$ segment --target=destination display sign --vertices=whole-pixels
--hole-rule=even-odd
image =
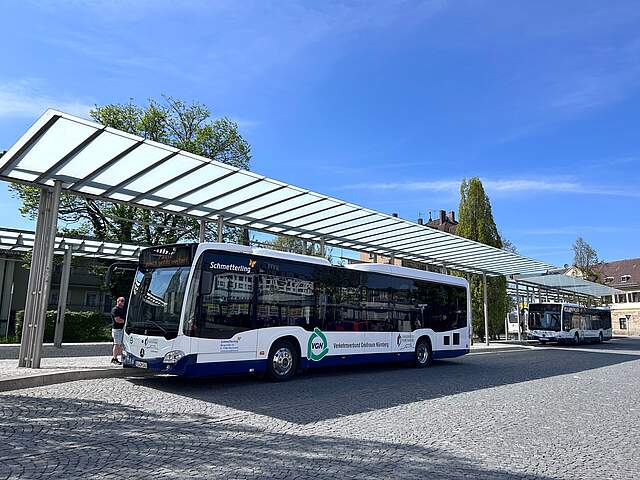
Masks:
[[[193,253],[194,249],[192,245],[169,245],[149,248],[142,251],[140,257],[140,265],[149,268],[163,267],[180,266],[188,266],[192,264],[193,258]]]

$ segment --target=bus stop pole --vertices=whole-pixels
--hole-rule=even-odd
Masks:
[[[58,309],[55,328],[54,339],[54,347],[61,348],[62,346],[67,299],[67,295],[70,275],[72,256],[72,250],[70,246],[66,246],[64,254],[63,265],[61,276]]]
[[[516,308],[518,327],[518,341],[521,341],[522,326],[521,323],[520,301],[519,288],[519,284],[517,279],[515,283],[516,287],[516,304],[517,302]]]
[[[199,241],[200,243],[204,243],[205,242],[205,238],[206,224],[204,220],[199,220]]]
[[[488,311],[487,290],[486,273],[483,272],[483,311],[484,315],[485,335],[485,341],[487,346],[490,345],[488,328],[489,324],[488,319]]]
[[[505,341],[508,341],[508,324],[509,314],[507,311],[507,314],[505,316]]]

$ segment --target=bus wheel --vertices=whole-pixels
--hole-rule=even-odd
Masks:
[[[579,345],[580,343],[580,338],[578,332],[576,332],[574,338],[574,343],[575,345]]]
[[[600,331],[598,339],[598,343],[603,343],[604,339],[603,337],[603,333],[601,332]]]
[[[298,358],[296,350],[291,342],[287,340],[279,340],[274,343],[270,351],[267,368],[267,375],[270,380],[276,382],[286,381],[290,379],[295,375],[298,365]]]
[[[431,345],[429,341],[423,338],[418,341],[416,346],[415,355],[415,365],[420,368],[428,367],[431,363],[433,358]]]

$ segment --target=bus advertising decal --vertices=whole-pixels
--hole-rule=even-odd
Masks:
[[[228,340],[221,340],[220,345],[220,351],[223,352],[238,352],[239,350],[239,339],[232,339]]]
[[[219,270],[237,272],[248,274],[252,273],[252,269],[256,266],[256,261],[252,259],[248,259],[248,265],[239,265],[227,263],[222,263],[214,261],[211,261],[209,265],[209,269],[214,270]]]
[[[396,344],[399,349],[413,349],[414,347],[413,348],[414,341],[412,333],[406,334],[399,333],[397,337],[396,338]]]
[[[319,361],[326,356],[328,352],[327,339],[325,335],[321,330],[316,327],[313,332],[310,336],[308,342],[307,359],[314,361]]]

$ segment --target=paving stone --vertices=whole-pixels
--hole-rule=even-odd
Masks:
[[[428,369],[385,366],[319,371],[301,375],[289,383],[275,384],[248,377],[189,381],[168,377],[87,380],[0,393],[0,478],[230,478],[297,478],[518,479],[636,479],[640,471],[638,414],[640,409],[640,339],[621,339],[608,344],[571,348],[539,348],[477,354],[438,363]]]

